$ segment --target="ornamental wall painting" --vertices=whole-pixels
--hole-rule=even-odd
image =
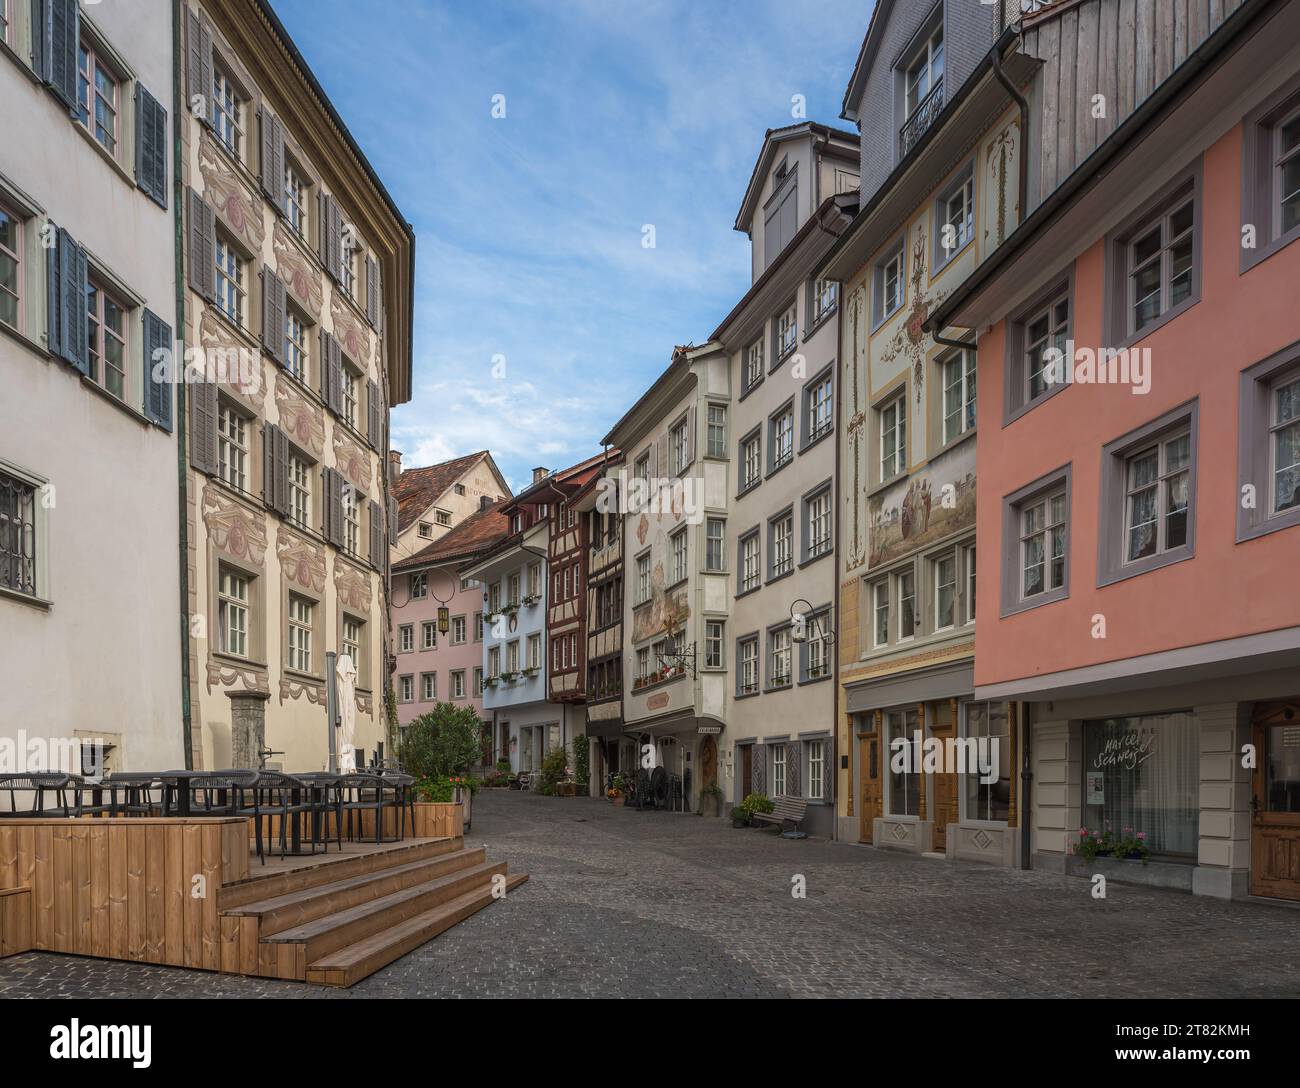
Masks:
[[[322,595],[326,586],[327,576],[325,555],[320,547],[281,525],[278,535],[276,548],[284,578],[302,588],[317,595]]]
[[[369,334],[354,316],[346,304],[339,298],[337,293],[332,293],[330,310],[333,326],[333,335],[339,343],[344,354],[354,361],[368,366],[371,354],[371,347]]]
[[[209,653],[206,665],[206,690],[210,695],[215,687],[229,688],[269,694],[269,681],[265,670],[260,668],[241,667],[226,659],[220,659]]]
[[[1006,238],[1008,225],[1019,223],[1019,200],[1018,196],[1008,204],[1008,195],[1011,190],[1009,179],[1012,170],[1017,167],[1018,153],[1018,121],[1014,121],[1003,128],[986,147],[984,152],[989,174],[992,181],[992,195],[985,198],[993,204],[986,209],[984,239],[986,243],[985,252],[1003,242]],[[996,234],[990,238],[990,222],[996,227]]]
[[[227,497],[215,486],[209,485],[204,488],[202,514],[212,546],[232,558],[263,568],[267,546],[267,533],[264,515],[252,513],[238,501]]]
[[[282,704],[288,700],[296,699],[305,696],[310,703],[322,706],[326,705],[326,689],[324,683],[297,676],[282,674],[279,685],[279,702]]]
[[[224,223],[260,261],[265,230],[260,207],[260,199],[249,193],[224,153],[218,149],[211,134],[205,128],[199,143],[199,171],[204,180],[204,197],[213,207]]]
[[[873,567],[885,564],[955,533],[975,526],[976,443],[967,440],[941,454],[917,471],[884,492],[871,497],[868,502],[869,538],[869,564]]]
[[[203,369],[208,380],[216,381],[248,399],[251,405],[264,415],[265,376],[260,349],[249,347],[236,335],[212,307],[205,307],[199,317],[198,340],[203,353]]]
[[[371,598],[370,576],[340,560],[336,560],[334,574],[335,587],[340,607],[359,613],[369,613]]]
[[[333,434],[333,444],[336,466],[344,475],[354,488],[364,493],[371,493],[371,458],[369,454],[349,438],[340,428],[336,427]]]
[[[299,245],[290,236],[289,229],[281,219],[277,217],[272,230],[272,248],[276,258],[276,272],[287,288],[313,319],[318,320],[322,308],[324,293],[322,273],[316,265],[303,255]]]
[[[276,370],[274,397],[277,406],[279,425],[297,447],[319,459],[324,451],[325,428],[322,409],[303,395],[295,379],[283,370]]]
[[[848,525],[845,555],[846,569],[853,569],[866,561],[866,545],[860,497],[866,486],[865,466],[866,418],[860,388],[867,369],[866,286],[861,284],[849,297],[847,312],[846,374],[842,386],[849,398],[845,410],[847,414],[845,463],[849,473],[849,487],[843,489],[847,516],[843,524]]]
[[[928,297],[922,288],[925,278],[927,263],[927,237],[924,224],[917,224],[911,246],[909,307],[902,321],[897,323],[895,330],[886,342],[880,356],[881,361],[892,375],[901,367],[911,367],[917,408],[923,405],[926,352],[932,342],[923,329],[932,307],[942,301],[947,292],[934,292],[932,297]]]

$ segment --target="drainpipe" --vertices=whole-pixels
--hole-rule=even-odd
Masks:
[[[188,115],[183,103],[182,84],[181,0],[173,0],[172,9],[173,31],[173,126],[174,138],[173,187],[175,244],[176,318],[175,352],[172,362],[172,376],[176,389],[176,418],[179,518],[179,552],[180,636],[184,767],[194,769],[194,756],[192,744],[192,708],[190,700],[190,642],[188,608],[189,598],[187,505],[187,405],[184,363],[185,321],[185,287],[183,241],[183,126]],[[178,360],[180,380],[176,380]]]
[[[994,76],[1016,103],[1019,110],[1020,145],[1018,159],[1018,201],[1020,213],[1019,220],[1022,223],[1028,214],[1027,204],[1028,192],[1028,166],[1029,160],[1027,143],[1029,116],[1028,103],[1008,78],[1002,68],[1000,52],[995,49],[991,58],[991,66]],[[1022,40],[1017,33],[1017,43]]]

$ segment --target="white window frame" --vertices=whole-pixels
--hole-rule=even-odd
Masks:
[[[306,674],[312,674],[313,651],[312,640],[314,623],[315,603],[303,596],[291,592],[288,597],[287,626],[288,668]]]
[[[1019,561],[1017,567],[1017,596],[1020,601],[1031,601],[1043,594],[1064,588],[1067,568],[1068,534],[1069,511],[1065,486],[1059,486],[1020,506],[1017,511],[1019,531]],[[1028,552],[1034,540],[1040,541],[1043,572],[1041,588],[1030,593],[1025,589],[1025,576],[1027,571],[1038,565],[1028,563]],[[1053,585],[1052,544],[1059,532],[1062,545],[1061,581]],[[1056,520],[1052,514],[1056,500],[1060,501],[1062,517]],[[1042,522],[1040,526],[1037,517],[1030,519],[1035,513],[1041,514]]]
[[[250,659],[249,645],[251,638],[250,620],[251,612],[252,578],[243,572],[222,564],[218,569],[218,627],[220,639],[219,648],[222,653],[246,659]]]
[[[877,408],[880,424],[880,452],[879,469],[881,482],[891,479],[907,471],[909,464],[907,440],[907,394],[905,389]],[[893,423],[889,423],[891,411]]]
[[[943,444],[948,443],[976,428],[977,418],[977,386],[976,355],[974,351],[961,350],[940,361],[940,377],[942,428]],[[957,402],[955,413],[950,407],[950,397],[955,390]]]

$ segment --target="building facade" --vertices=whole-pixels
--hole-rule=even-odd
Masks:
[[[840,361],[839,657],[841,782],[838,833],[842,840],[1012,864],[1016,846],[1015,722],[1011,706],[974,700],[976,561],[976,374],[973,341],[938,342],[921,328],[930,310],[958,286],[1015,229],[1019,216],[1020,115],[1013,100],[1037,66],[1018,54],[994,7],[901,0],[877,7],[846,97],[846,115],[861,125],[863,176],[856,213],[816,275],[843,282]],[[962,773],[950,762],[923,764],[924,745],[960,740],[983,741],[997,765],[982,775]]]
[[[1300,4],[1219,4],[1184,43],[1167,18],[1136,32],[1119,20],[1120,77],[1082,33],[1085,15],[1113,24],[1120,4],[1099,0],[1074,12],[1045,10],[1025,24],[1025,49],[1045,58],[1035,92],[1069,137],[1038,140],[1039,206],[1008,246],[930,319],[936,328],[979,329],[979,426],[1002,440],[981,450],[978,527],[983,557],[977,615],[976,698],[1024,704],[1033,788],[1027,849],[1036,867],[1087,876],[1098,868],[1079,857],[1080,841],[1107,831],[1150,852],[1150,863],[1119,862],[1123,877],[1220,897],[1300,898],[1300,671],[1300,598],[1293,579],[1300,532],[1300,331],[1293,289],[1300,272],[1300,204],[1295,192],[1296,117],[1300,116]],[[1097,85],[1119,94],[1106,130],[1081,125],[1066,105]]]
[[[849,217],[842,210],[857,190],[859,159],[857,135],[806,123],[767,133],[735,226],[752,240],[754,284],[710,338],[727,350],[731,403],[709,399],[703,419],[705,456],[733,460],[735,476],[726,514],[705,520],[703,569],[732,576],[730,617],[707,622],[728,629],[722,648],[732,679],[727,719],[733,727],[726,745],[735,774],[726,801],[736,805],[752,792],[804,798],[808,804],[804,827],[829,838],[834,832],[835,704],[833,646],[835,585],[835,394],[839,324],[838,283],[810,276]]]
[[[182,727],[180,560],[178,542],[175,391],[169,377],[176,344],[175,171],[171,141],[173,30],[167,11],[123,4],[80,7],[74,0],[9,0],[0,29],[0,98],[4,100],[0,163],[0,507],[0,625],[6,646],[0,666],[0,736],[18,743],[37,766],[75,771],[157,769],[185,765],[188,738]],[[78,81],[79,68],[94,74],[94,84]],[[102,759],[81,751],[97,742]]]
[[[395,534],[386,463],[389,407],[410,398],[413,238],[409,227],[264,0],[205,0],[184,5],[184,91],[189,108],[180,132],[184,194],[185,339],[195,357],[195,379],[183,385],[190,470],[185,483],[188,576],[190,733],[196,766],[259,765],[309,769],[328,766],[331,732],[326,715],[329,653],[348,654],[357,665],[355,746],[368,754],[388,738],[386,710],[389,540]]]
[[[496,502],[511,497],[511,490],[488,451],[480,451],[431,466],[401,469],[401,452],[389,451],[390,476],[395,476],[393,494],[398,506],[397,534],[392,545],[392,557],[395,564],[434,543],[468,518],[482,511],[485,502]]]

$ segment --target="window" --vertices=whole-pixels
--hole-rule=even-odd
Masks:
[[[783,744],[772,745],[772,781],[773,795],[777,797],[786,796],[786,772],[787,768],[786,757],[787,746]]]
[[[350,554],[355,556],[360,554],[361,529],[361,505],[358,494],[354,488],[349,485],[345,484],[342,491],[342,508],[344,524],[344,543],[346,551]]]
[[[428,588],[428,577],[427,572],[418,572],[410,575],[409,583],[411,600],[421,600],[427,598]]]
[[[527,569],[527,587],[529,596],[540,598],[541,592],[541,563],[532,563]]]
[[[507,603],[512,606],[518,606],[521,601],[521,572],[515,571],[508,575],[507,580]]]
[[[1004,499],[1002,533],[1004,547],[1001,557],[1001,615],[1006,615],[1068,597],[1071,475],[1071,466],[1067,465],[1021,488]]]
[[[562,572],[562,593],[557,593],[557,597],[562,600],[571,598],[571,588],[570,569],[566,567]],[[561,572],[557,572],[558,577]]]
[[[672,474],[677,475],[684,471],[690,462],[690,442],[689,417],[681,419],[672,429],[669,436],[670,456],[670,470]]]
[[[975,428],[977,415],[976,391],[976,355],[974,351],[960,351],[940,363],[943,416],[942,435],[944,444]]]
[[[687,578],[689,573],[688,558],[688,529],[684,527],[670,537],[672,562],[672,580],[674,584]]]
[[[1242,247],[1241,271],[1245,271],[1300,236],[1300,87],[1294,77],[1245,119],[1243,126],[1244,160],[1242,175],[1242,228],[1254,228],[1255,245],[1250,248]]]
[[[649,666],[650,652],[648,647],[644,647],[636,650],[636,664],[637,672],[636,677],[640,684],[644,684],[648,679],[650,672]]]
[[[356,300],[357,296],[358,264],[359,251],[351,239],[350,234],[345,230],[342,241],[341,254],[341,265],[342,277],[340,285],[345,294],[351,299]]]
[[[520,644],[517,639],[508,643],[506,649],[506,668],[509,673],[518,673],[520,670]]]
[[[944,68],[944,51],[943,28],[941,24],[919,48],[905,69],[905,112],[910,117],[918,108],[932,90],[941,91]]]
[[[221,480],[238,491],[247,492],[249,471],[249,436],[250,430],[247,419],[223,401],[218,406],[218,473]]]
[[[414,701],[414,678],[410,675],[404,675],[399,677],[399,700],[404,703],[409,703]]]
[[[905,392],[878,410],[881,446],[880,463],[880,481],[887,480],[907,470],[908,463],[906,419],[907,401]]]
[[[92,279],[88,279],[86,287],[87,325],[87,339],[89,354],[90,377],[119,399],[125,399],[127,390],[126,361],[128,356],[127,307]]]
[[[831,490],[827,488],[804,500],[804,528],[805,560],[817,558],[830,553],[832,549],[831,516]]]
[[[37,537],[37,489],[35,485],[6,473],[0,473],[0,587],[33,597],[38,596],[37,579],[37,548],[45,545]]]
[[[962,548],[966,586],[964,619],[966,623],[974,623],[976,616],[976,588],[977,584],[976,557],[976,545],[969,545]]]
[[[10,24],[11,26],[11,14],[9,8],[9,0],[0,0],[0,40],[12,46]]]
[[[749,345],[745,352],[743,391],[747,392],[761,382],[764,376],[764,340],[761,338]]]
[[[1270,405],[1269,444],[1272,455],[1270,470],[1271,511],[1275,513],[1300,508],[1300,375],[1294,375],[1275,384],[1270,393]]]
[[[740,585],[741,591],[748,591],[758,588],[761,580],[760,557],[760,541],[759,534],[757,529],[740,539]]]
[[[466,495],[466,488],[464,484],[456,483],[453,488],[454,494],[458,496],[462,496]]]
[[[915,573],[911,568],[894,575],[899,605],[899,619],[898,642],[907,641],[914,637],[917,624],[915,580]]]
[[[361,649],[363,625],[362,621],[344,614],[342,622],[342,652],[350,657],[359,672],[363,661]]]
[[[451,645],[462,645],[466,643],[467,639],[467,623],[465,615],[459,615],[452,618],[451,623]]]
[[[775,328],[775,339],[777,359],[778,363],[783,360],[796,349],[798,338],[798,331],[796,309],[796,304],[792,302],[777,318]]]
[[[22,220],[0,203],[0,322],[16,330],[21,330],[23,254]]]
[[[1062,588],[1065,584],[1066,560],[1066,495],[1063,489],[1027,505],[1021,512],[1020,552],[1021,558],[1021,596],[1026,599],[1050,591]]]
[[[888,742],[887,755],[889,763],[887,810],[893,816],[919,816],[920,780],[921,753],[915,750],[914,731],[918,729],[918,716],[915,710],[894,710],[885,712],[886,736]],[[910,753],[910,758],[902,758]]]
[[[741,666],[738,678],[738,694],[756,694],[759,690],[758,663],[758,640],[756,636],[741,640],[739,644],[739,657]]]
[[[77,119],[110,154],[116,158],[119,134],[119,80],[95,51],[84,42],[80,45],[78,57],[78,84]]]
[[[218,575],[218,626],[219,648],[223,653],[241,657],[249,657],[249,626],[250,580],[247,576],[230,568],[221,566]]]
[[[312,514],[311,487],[311,467],[307,461],[295,452],[290,451],[289,460],[290,519],[301,528],[310,530]]]
[[[501,583],[495,582],[488,587],[488,612],[493,615],[501,613]]]
[[[812,286],[812,303],[813,319],[812,324],[816,325],[833,312],[836,306],[838,297],[838,283],[832,280],[816,279]]]
[[[934,627],[936,631],[951,628],[956,625],[957,605],[957,553],[951,552],[932,560],[931,565],[934,587],[934,600],[935,604]]]
[[[484,689],[484,671],[482,667],[478,666],[473,669],[473,691],[476,697],[481,695]]]
[[[215,268],[216,306],[229,320],[240,328],[244,327],[246,303],[246,263],[227,237],[220,231],[216,234],[215,251]]]
[[[431,538],[433,528],[432,524],[426,521],[422,521],[418,523],[418,535],[422,538]]]
[[[527,646],[527,663],[529,668],[537,669],[541,667],[542,661],[542,643],[540,634],[533,634],[529,636]]]
[[[474,625],[473,629],[474,631],[473,640],[480,643],[483,639],[484,619],[482,611],[474,613],[473,620]]]
[[[954,257],[974,236],[973,170],[968,166],[961,177],[937,200],[935,212],[937,223],[935,238],[934,267],[936,271]]]
[[[1009,818],[1011,787],[1011,751],[1008,706],[1004,702],[964,703],[965,737],[977,742],[976,752],[982,765],[986,759],[998,775],[995,781],[986,783],[980,774],[967,774],[960,776],[965,786],[964,819],[1003,822]]]
[[[309,187],[296,167],[291,161],[285,160],[285,188],[286,216],[292,230],[301,238],[307,239],[308,231],[308,195]]]
[[[1098,584],[1103,585],[1192,556],[1194,547],[1197,403],[1193,401],[1103,446]]]
[[[833,407],[833,370],[829,369],[804,388],[804,448],[810,445],[826,435],[832,430],[834,424]]]
[[[785,512],[771,522],[771,578],[775,578],[791,572],[793,568],[794,521],[792,512]]]
[[[741,472],[740,488],[742,492],[758,484],[762,477],[761,446],[761,431],[755,431],[742,441],[740,450]]]
[[[243,158],[243,102],[233,82],[221,67],[213,64],[213,90],[211,108],[211,124],[217,138],[238,160]]]
[[[889,585],[888,581],[880,581],[871,586],[873,626],[873,646],[878,647],[885,646],[889,640],[889,614],[890,604]]]
[[[421,648],[424,650],[432,650],[437,648],[437,628],[435,623],[431,621],[424,621],[421,626]]]
[[[1024,322],[1023,373],[1024,377],[1023,404],[1027,405],[1037,400],[1066,379],[1067,345],[1070,335],[1070,296],[1066,293],[1059,295]]]
[[[723,642],[725,630],[724,620],[706,620],[705,631],[704,668],[721,669],[723,665]]]
[[[725,458],[727,447],[727,433],[726,429],[727,409],[724,405],[709,404],[707,410],[707,456],[714,458]]]
[[[450,512],[440,510],[435,511],[436,520],[439,526],[446,527],[452,525],[452,516]]]
[[[903,306],[905,299],[905,284],[903,276],[903,265],[904,255],[903,242],[901,238],[894,249],[874,267],[873,286],[874,303],[872,328],[877,328],[889,317]]]
[[[791,682],[791,629],[787,626],[770,632],[769,637],[769,688],[789,686]]]
[[[634,464],[634,478],[638,480],[648,481],[649,475],[649,453],[647,452],[637,459]]]
[[[499,678],[501,672],[500,665],[500,647],[491,647],[488,651],[488,675],[492,678]]]
[[[399,652],[412,652],[414,649],[414,626],[409,624],[399,626]]]
[[[285,361],[286,369],[300,381],[307,383],[309,379],[308,369],[307,330],[306,323],[293,308],[286,306],[286,338]]]
[[[787,406],[769,420],[770,433],[769,452],[771,463],[769,471],[775,471],[791,462],[794,454],[794,413],[792,408]]]
[[[1188,200],[1161,218],[1129,245],[1129,302],[1131,310],[1130,332],[1140,331],[1158,317],[1190,296],[1192,287],[1192,235],[1194,224],[1192,201]]]
[[[637,595],[635,603],[640,604],[650,599],[651,592],[650,571],[650,555],[648,552],[636,558]]]
[[[705,571],[718,572],[723,570],[725,565],[725,519],[711,517],[706,519],[706,538]]]
[[[453,700],[462,700],[466,698],[466,674],[464,670],[455,670],[450,673],[451,679],[451,696]]]
[[[436,672],[427,672],[421,674],[420,678],[421,684],[421,701],[433,701],[437,699],[436,684]]]
[[[806,754],[807,777],[804,791],[804,796],[811,801],[819,801],[824,799],[825,755],[825,742],[821,740],[807,741]]]
[[[360,379],[350,366],[344,365],[341,369],[341,385],[343,417],[349,426],[356,428],[358,416]]]

